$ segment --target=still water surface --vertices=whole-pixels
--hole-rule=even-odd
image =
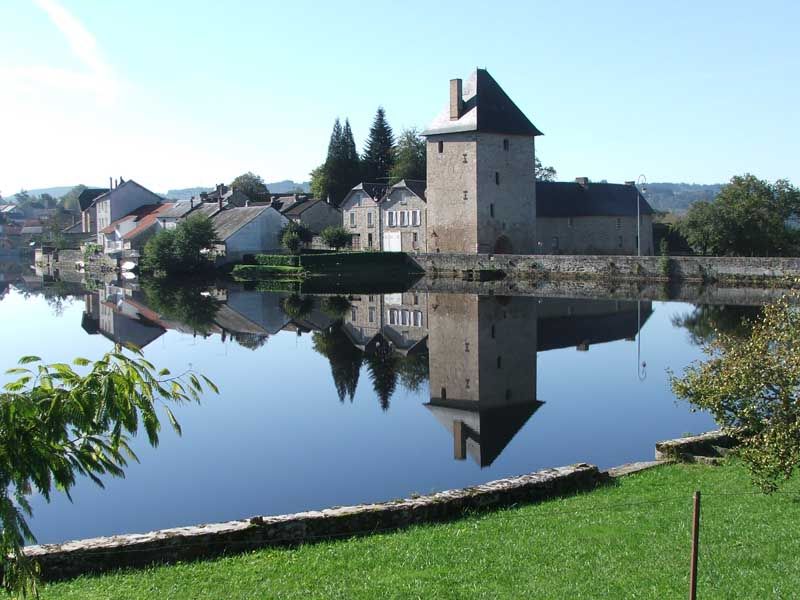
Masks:
[[[348,301],[219,287],[207,299],[214,307],[173,307],[142,292],[113,287],[54,300],[21,285],[9,286],[0,300],[0,368],[12,367],[20,356],[33,353],[48,362],[68,362],[80,355],[94,360],[119,341],[141,345],[148,360],[175,373],[192,367],[217,383],[221,395],[205,395],[201,404],[175,408],[184,435],[164,430],[159,448],[150,448],[144,439],[133,442],[141,463],[129,465],[125,479],[107,478],[105,490],[84,479],[73,488],[73,503],[57,492],[50,504],[34,496],[32,525],[39,542],[43,543],[375,501],[464,486],[580,461],[605,467],[652,458],[655,441],[714,428],[712,418],[676,401],[669,389],[667,369],[677,371],[703,355],[688,331],[675,322],[697,310],[692,305],[676,303],[419,293],[351,296]]]

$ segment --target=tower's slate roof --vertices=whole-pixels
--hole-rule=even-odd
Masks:
[[[464,103],[463,113],[460,119],[451,120],[449,104],[421,135],[431,135],[474,131],[514,135],[537,136],[542,134],[514,103],[489,73],[484,69],[478,69],[463,83],[462,96]]]
[[[599,183],[590,182],[584,186],[575,182],[538,182],[536,184],[537,217],[554,218],[601,216],[619,217],[636,215],[637,196],[641,215],[653,214],[653,210],[634,185]]]

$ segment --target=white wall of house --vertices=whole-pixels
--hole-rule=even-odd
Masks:
[[[226,256],[218,261],[221,265],[241,261],[245,254],[270,253],[285,253],[280,241],[280,232],[289,220],[274,209],[270,208],[265,210],[254,219],[235,232],[225,240]]]

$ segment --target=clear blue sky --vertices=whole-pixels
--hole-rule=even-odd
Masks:
[[[771,180],[784,176],[799,184],[800,96],[800,2],[705,1],[460,2],[292,2],[149,0],[3,0],[0,4],[0,191],[8,196],[19,189],[78,183],[103,184],[110,175],[133,178],[156,191],[226,181],[249,169],[269,180],[289,178],[302,181],[323,158],[334,117],[350,117],[359,148],[378,105],[384,105],[392,127],[425,126],[447,102],[448,80],[485,66],[543,133],[536,150],[544,163],[555,166],[561,179],[584,176],[621,182],[644,173],[650,181],[720,182],[746,170]]]

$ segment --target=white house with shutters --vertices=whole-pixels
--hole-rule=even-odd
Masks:
[[[422,253],[427,252],[426,228],[427,224],[427,204],[425,196],[425,182],[402,180],[392,186],[362,183],[352,189],[341,203],[343,226],[351,232],[353,249],[369,250],[398,251],[413,253]]]

